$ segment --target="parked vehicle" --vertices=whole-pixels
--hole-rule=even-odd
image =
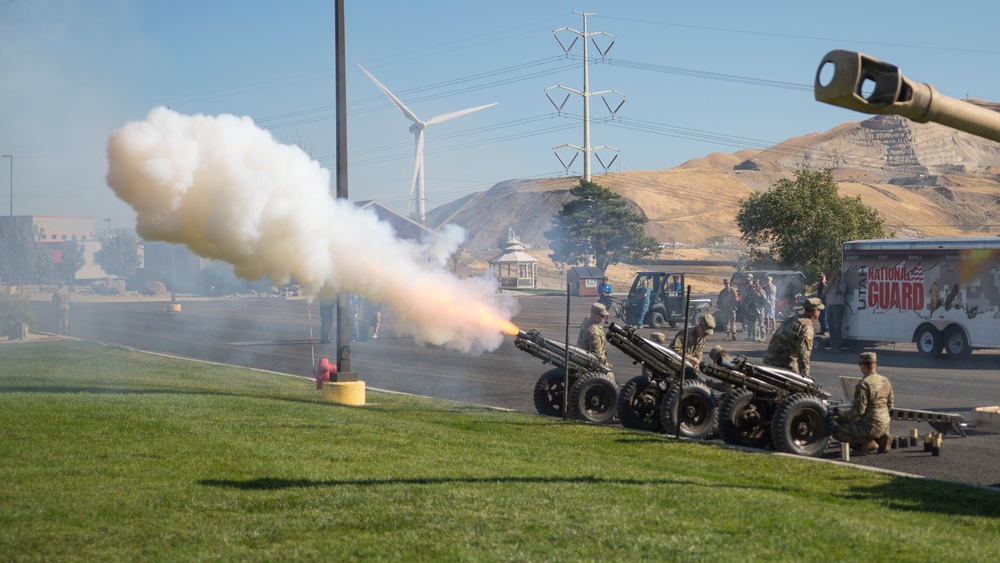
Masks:
[[[651,293],[649,308],[641,322],[643,326],[648,325],[654,328],[660,328],[667,326],[673,328],[684,321],[685,299],[685,274],[681,272],[642,271],[637,273],[628,294],[627,303],[630,313],[636,310],[640,305],[636,292],[644,280],[648,280]],[[692,322],[708,312],[712,304],[711,298],[691,298],[690,317]]]
[[[1000,348],[1000,285],[996,282],[1000,271],[1000,237],[975,237],[971,238],[881,239],[845,242],[842,247],[845,276],[848,286],[848,301],[845,313],[845,341],[877,342],[915,342],[920,353],[929,357],[937,357],[945,350],[950,357],[965,357],[977,348]]]

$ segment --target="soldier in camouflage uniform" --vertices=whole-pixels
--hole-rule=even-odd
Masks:
[[[576,346],[594,355],[610,369],[612,365],[608,362],[606,353],[607,345],[606,336],[603,329],[604,322],[609,316],[608,310],[603,303],[592,303],[590,315],[581,325]],[[614,382],[614,374],[609,372],[609,379]]]
[[[836,425],[833,430],[834,439],[852,444],[857,448],[856,456],[875,452],[882,453],[888,452],[890,441],[890,411],[893,407],[894,397],[891,382],[883,376],[877,373],[877,355],[871,351],[860,354],[859,364],[863,377],[855,389],[853,406],[845,416],[845,422]]]
[[[773,335],[763,358],[763,364],[793,371],[802,375],[809,376],[809,362],[812,349],[814,332],[813,321],[818,317],[824,306],[819,298],[810,298],[805,301],[803,314],[794,316],[789,316],[782,324]]]
[[[686,340],[687,348],[687,359],[697,365],[700,363],[704,345],[707,339],[707,336],[713,334],[716,323],[714,317],[709,314],[704,314],[696,325],[687,329],[687,336]],[[685,331],[682,330],[677,333],[670,346],[671,349],[680,355],[684,355]]]
[[[719,293],[716,303],[721,315],[724,329],[726,333],[724,340],[730,341],[736,339],[736,309],[738,302],[736,291],[730,285],[730,280],[723,278],[724,287]]]

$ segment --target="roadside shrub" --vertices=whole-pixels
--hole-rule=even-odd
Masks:
[[[38,322],[28,299],[20,296],[0,295],[0,330],[4,334],[9,335],[13,335],[18,324],[25,323],[28,325],[30,330],[34,331],[38,329]]]
[[[125,281],[116,279],[107,278],[95,282],[90,286],[93,293],[100,295],[122,295],[126,293]]]
[[[162,282],[151,280],[144,283],[140,291],[143,295],[150,296],[159,296],[166,295],[167,291],[167,286]]]

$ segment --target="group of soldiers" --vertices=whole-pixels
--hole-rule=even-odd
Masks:
[[[747,341],[764,342],[765,336],[773,333],[777,329],[775,312],[777,297],[777,289],[769,275],[765,280],[756,280],[751,272],[738,283],[736,288],[732,287],[729,279],[723,279],[724,286],[717,297],[717,305],[724,321],[726,333],[725,340],[736,340],[736,325],[738,313],[743,325]]]
[[[866,352],[859,356],[859,367],[864,377],[856,388],[852,408],[833,429],[833,436],[842,442],[851,444],[855,449],[855,455],[887,452],[889,442],[889,411],[893,406],[893,393],[890,381],[876,372],[876,353]],[[813,297],[805,300],[802,313],[788,316],[773,332],[763,358],[764,365],[785,369],[809,377],[814,331],[813,324],[825,307],[821,299]],[[593,354],[611,369],[607,356],[607,340],[603,328],[608,315],[608,309],[600,302],[592,304],[589,318],[580,327],[577,346]],[[708,336],[714,333],[716,322],[712,314],[706,314],[691,328],[679,331],[669,345],[677,353],[692,359],[695,365],[700,362]],[[666,337],[661,333],[652,333],[651,338],[661,344],[666,346]],[[730,340],[732,323],[729,316],[723,316],[727,321],[726,340]],[[712,359],[726,352],[720,345],[712,349]],[[608,375],[614,381],[613,374]]]

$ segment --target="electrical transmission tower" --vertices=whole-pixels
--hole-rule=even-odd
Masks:
[[[577,90],[561,85],[552,86],[545,89],[546,95],[550,101],[560,113],[569,98],[570,93],[580,95],[583,99],[583,147],[568,144],[552,147],[556,155],[567,171],[579,153],[583,153],[584,161],[583,179],[589,182],[591,178],[591,168],[590,161],[591,153],[600,149],[607,149],[614,152],[615,156],[606,164],[601,160],[600,155],[594,154],[606,171],[618,157],[618,150],[607,145],[602,145],[598,147],[590,147],[590,96],[600,95],[612,118],[624,103],[626,96],[616,90],[607,90],[596,92],[589,92],[589,65],[588,46],[591,42],[603,59],[613,45],[616,37],[603,31],[588,33],[587,28],[587,17],[597,14],[573,11],[583,17],[583,32],[567,27],[553,30],[553,34],[566,54],[569,54],[578,39],[583,38],[583,91]],[[568,163],[564,162],[556,151],[564,147],[569,147],[578,151]],[[556,103],[548,92],[553,89],[561,89],[569,92],[560,103]],[[576,35],[568,46],[562,42],[557,34],[563,31],[567,31]],[[601,35],[611,38],[611,42],[603,51],[593,37]],[[621,97],[621,101],[613,109],[604,95],[610,93],[616,94]]]

